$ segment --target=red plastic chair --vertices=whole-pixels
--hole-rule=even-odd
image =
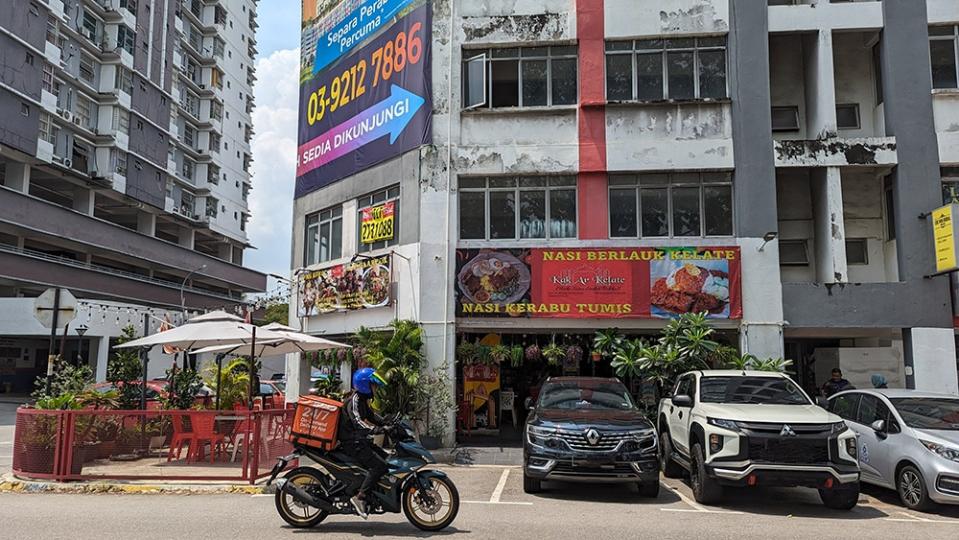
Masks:
[[[203,459],[203,450],[205,442],[210,444],[210,462],[214,463],[217,456],[222,453],[225,453],[226,435],[215,432],[215,419],[213,415],[198,414],[191,417],[194,435],[197,446],[197,452],[193,454],[195,459]]]
[[[184,444],[188,445],[188,461],[196,446],[196,441],[194,432],[188,431],[184,428],[183,417],[175,413],[171,418],[173,429],[173,434],[168,453],[167,461],[170,462],[174,454],[179,461]]]

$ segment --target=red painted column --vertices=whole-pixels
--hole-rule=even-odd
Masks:
[[[577,35],[579,46],[579,99],[578,126],[579,148],[578,199],[579,239],[608,239],[608,186],[606,146],[605,89],[605,61],[604,0],[576,0],[577,20]]]

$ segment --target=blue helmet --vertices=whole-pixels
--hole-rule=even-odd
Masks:
[[[353,388],[360,394],[369,395],[373,394],[373,384],[386,386],[387,382],[377,374],[373,368],[366,367],[358,370],[353,374],[352,381]]]

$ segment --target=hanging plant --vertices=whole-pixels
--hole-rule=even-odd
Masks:
[[[481,364],[486,365],[492,365],[494,362],[491,355],[491,347],[489,346],[480,344],[477,347],[476,361]]]
[[[516,345],[511,348],[510,355],[511,366],[514,368],[518,368],[522,365],[524,358],[524,350],[522,346]]]
[[[570,345],[566,350],[566,359],[569,364],[574,364],[578,365],[581,360],[582,360],[584,351],[580,346],[576,345]]]
[[[546,346],[542,351],[542,356],[546,359],[548,364],[552,366],[558,366],[560,362],[565,356],[566,352],[564,348],[559,346],[554,342]]]
[[[503,344],[499,344],[494,346],[490,348],[489,354],[490,358],[495,364],[499,365],[511,358],[511,351],[509,347]]]
[[[354,352],[352,348],[347,348],[346,351],[346,357],[345,361],[350,365],[352,366],[354,363]]]
[[[534,362],[540,360],[541,356],[541,350],[537,344],[533,344],[528,346],[525,350],[525,356],[527,361]]]
[[[336,350],[336,358],[338,363],[342,363],[346,360],[347,356],[347,352],[345,348],[341,348]]]
[[[473,343],[468,341],[464,341],[456,348],[456,357],[458,361],[465,365],[469,365],[475,363],[477,358],[477,346]]]

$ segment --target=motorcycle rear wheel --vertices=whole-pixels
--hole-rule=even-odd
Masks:
[[[292,526],[298,528],[311,528],[322,522],[328,515],[327,511],[300,503],[287,493],[277,489],[275,496],[275,502],[276,508],[282,519]],[[326,486],[328,480],[320,472],[308,467],[299,467],[292,470],[283,477],[288,481],[302,487],[317,484]]]
[[[451,479],[445,477],[429,478],[431,488],[426,494],[432,499],[432,503],[425,502],[415,482],[411,483],[406,489],[403,496],[403,510],[408,520],[419,529],[432,532],[439,531],[449,526],[457,516],[460,502],[458,492]]]

